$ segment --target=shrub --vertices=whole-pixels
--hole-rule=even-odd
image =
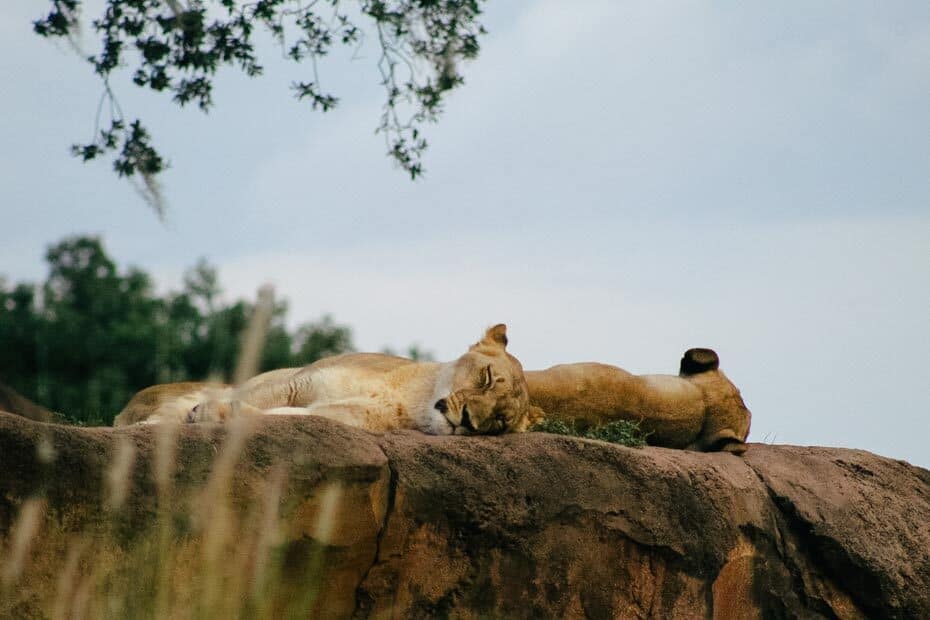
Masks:
[[[541,432],[553,434],[574,436],[599,440],[631,447],[642,447],[646,445],[646,439],[649,433],[642,430],[638,422],[626,420],[619,420],[581,430],[560,420],[544,420],[531,427],[530,432]]]

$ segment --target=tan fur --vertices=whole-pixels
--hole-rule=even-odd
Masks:
[[[546,370],[522,372],[518,361],[499,350],[506,346],[506,335],[501,325],[491,330],[459,360],[451,365],[417,363],[403,358],[374,354],[352,354],[324,359],[303,369],[285,369],[264,373],[245,383],[238,392],[246,412],[317,414],[374,430],[417,428],[434,434],[469,433],[462,425],[462,409],[467,403],[477,433],[522,432],[544,417],[571,423],[583,428],[623,419],[641,422],[651,445],[705,451],[744,452],[752,418],[738,390],[718,368],[716,354],[704,348],[686,352],[680,375],[634,375],[618,367],[596,363],[563,364]],[[157,385],[138,392],[115,420],[117,426],[164,418],[184,419],[199,402],[197,419],[219,419],[229,414],[232,392],[217,394],[221,387],[194,383]],[[511,369],[502,373],[512,394],[499,400],[495,394],[491,405],[481,403],[486,357],[490,356]],[[397,415],[396,405],[412,399],[421,415],[425,406],[429,416]],[[456,389],[437,395],[443,368]],[[509,417],[504,431],[496,420],[494,406],[505,412],[522,412]],[[436,416],[435,400],[445,397],[449,409],[443,417]],[[523,403],[528,392],[529,407]]]
[[[533,421],[523,371],[518,360],[506,352],[506,326],[498,325],[487,330],[483,338],[458,359],[451,363],[418,362],[381,354],[348,354],[324,359],[303,368],[275,370],[256,376],[237,388],[194,383],[161,385],[148,388],[135,395],[115,420],[114,425],[171,421],[222,421],[235,414],[315,415],[374,431],[414,429],[431,434],[489,434],[524,431]]]
[[[737,454],[745,452],[751,417],[737,389],[716,366],[716,354],[707,349],[696,349],[688,352],[682,362],[681,375],[634,375],[618,367],[595,363],[562,364],[542,371],[527,371],[525,375],[530,393],[531,404],[545,411],[547,419],[561,420],[583,428],[619,420],[639,421],[642,428],[650,434],[647,440],[650,445],[705,451],[725,450]],[[702,355],[711,360],[706,369],[690,367],[695,357],[704,362]]]
[[[176,401],[181,398],[189,397],[194,400],[192,407],[200,401],[199,395],[206,392],[209,388],[220,389],[227,387],[220,384],[213,384],[198,382],[180,382],[176,383],[154,385],[137,392],[114,419],[113,426],[125,426],[144,422],[155,416],[170,416],[170,412],[178,408]]]

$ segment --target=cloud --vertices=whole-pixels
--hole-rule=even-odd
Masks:
[[[417,343],[451,359],[489,323],[509,322],[514,348],[532,367],[583,359],[617,363],[637,372],[672,372],[683,349],[697,344],[715,347],[755,413],[753,437],[797,442],[854,445],[928,464],[915,432],[902,437],[901,429],[926,428],[926,367],[930,229],[927,212],[930,115],[930,4],[831,2],[795,10],[779,5],[544,0],[528,4],[492,3],[488,8],[489,34],[480,59],[465,67],[466,87],[452,96],[440,124],[428,127],[427,177],[412,184],[385,158],[382,138],[373,134],[382,101],[371,59],[325,66],[323,75],[343,99],[339,109],[322,117],[291,101],[286,86],[299,70],[270,63],[262,81],[222,76],[217,83],[218,108],[208,117],[174,109],[165,99],[124,93],[123,107],[147,119],[174,166],[165,180],[172,209],[166,229],[105,166],[83,167],[68,157],[67,146],[91,127],[100,87],[81,63],[28,33],[0,40],[9,83],[0,137],[6,144],[0,174],[6,226],[15,232],[0,251],[3,271],[13,278],[34,277],[43,246],[70,232],[100,231],[120,263],[135,262],[169,285],[201,254],[218,263],[231,295],[249,296],[268,278],[292,301],[291,319],[303,322],[328,312],[355,328],[359,345],[368,349]],[[3,8],[0,16],[21,19],[21,9]]]
[[[511,349],[532,369],[569,361],[600,361],[620,365],[635,372],[675,372],[681,352],[692,346],[713,346],[754,412],[753,439],[861,446],[927,464],[919,433],[902,437],[900,424],[921,425],[930,395],[916,387],[928,384],[924,353],[930,346],[926,325],[930,291],[917,283],[930,281],[925,252],[930,240],[926,218],[844,218],[815,219],[805,224],[643,228],[617,237],[613,249],[608,238],[591,238],[588,248],[544,246],[546,239],[529,237],[506,244],[499,238],[465,239],[449,244],[423,240],[358,247],[337,251],[308,249],[243,256],[224,264],[220,273],[232,296],[252,296],[260,284],[270,279],[290,302],[292,322],[309,320],[327,312],[353,326],[361,349],[399,348],[416,341],[443,359],[455,358],[488,325],[501,321],[511,325]]]
[[[370,132],[381,102],[350,103],[313,129],[302,146],[279,150],[256,164],[250,201],[257,212],[272,204],[282,214],[281,235],[309,235],[319,244],[400,235],[423,219],[438,221],[429,234],[450,237],[491,225],[516,232],[527,226],[564,230],[566,211],[573,213],[572,227],[623,227],[636,220],[743,221],[836,215],[844,213],[921,212],[930,182],[917,163],[930,158],[920,127],[930,127],[930,110],[915,105],[912,70],[926,64],[925,28],[909,28],[903,15],[865,16],[835,26],[827,9],[801,15],[773,9],[718,8],[699,3],[588,3],[540,2],[529,7],[506,30],[493,31],[479,60],[466,68],[467,86],[452,97],[441,125],[428,128],[427,178],[413,186],[385,160],[383,143]]]

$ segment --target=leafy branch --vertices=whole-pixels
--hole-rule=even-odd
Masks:
[[[447,93],[465,83],[458,66],[480,53],[479,38],[486,31],[479,21],[482,0],[257,0],[249,3],[236,0],[106,0],[102,15],[90,23],[102,42],[99,53],[85,57],[105,86],[91,142],[72,146],[73,153],[86,161],[113,153],[113,167],[119,176],[142,181],[139,189],[160,215],[165,207],[155,178],[168,164],[152,143],[151,134],[138,118],[129,121],[123,114],[110,87],[110,76],[122,69],[130,70],[134,85],[169,94],[180,107],[193,103],[205,113],[213,106],[213,78],[220,67],[233,66],[252,78],[262,73],[253,37],[256,27],[265,28],[280,44],[285,58],[295,62],[311,61],[312,79],[291,84],[296,98],[310,102],[311,109],[326,112],[338,105],[339,98],[322,88],[317,63],[337,46],[358,47],[364,41],[362,23],[372,22],[380,50],[378,65],[386,97],[376,132],[384,134],[388,155],[415,180],[423,172],[422,157],[428,145],[421,127],[440,118]],[[51,0],[51,12],[33,23],[35,33],[48,38],[63,37],[71,41],[80,24],[81,0]],[[104,110],[109,113],[105,129],[101,129]]]

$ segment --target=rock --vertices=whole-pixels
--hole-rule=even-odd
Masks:
[[[6,412],[22,416],[40,422],[63,422],[64,420],[58,415],[26,398],[4,383],[0,382],[0,412]]]
[[[536,433],[495,437],[428,437],[411,432],[376,435],[317,418],[267,418],[248,429],[192,425],[173,428],[152,426],[99,429],[56,426],[0,414],[0,617],[42,617],[82,611],[87,617],[165,616],[330,617],[753,617],[930,618],[930,471],[861,451],[752,444],[744,458],[655,448],[631,449],[595,441]]]

